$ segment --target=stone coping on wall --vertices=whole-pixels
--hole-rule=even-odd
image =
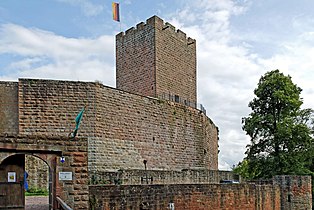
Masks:
[[[63,136],[39,135],[20,135],[0,134],[0,148],[4,151],[24,151],[28,152],[47,153],[56,153],[60,155],[65,151],[69,145],[73,145],[77,146],[78,150],[87,151],[87,148],[81,147],[79,146],[87,145],[87,138],[71,138]]]
[[[184,169],[180,171],[162,170],[156,170],[126,169],[128,170],[108,171],[89,171],[89,180],[90,184],[121,185],[130,185],[153,184],[198,184],[215,183],[219,183],[223,180],[227,180],[241,182],[241,177],[237,175],[230,171],[209,170],[205,169]]]

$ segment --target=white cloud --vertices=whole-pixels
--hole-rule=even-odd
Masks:
[[[313,71],[314,67],[314,23],[312,15],[302,14],[286,17],[290,12],[273,11],[268,2],[267,12],[262,6],[267,3],[258,3],[248,0],[237,1],[229,0],[191,0],[187,1],[180,1],[184,6],[168,16],[170,23],[183,31],[189,36],[197,40],[198,90],[198,101],[204,105],[207,110],[207,114],[220,129],[220,141],[219,168],[228,169],[242,159],[245,147],[249,140],[241,129],[241,118],[248,115],[250,111],[247,105],[253,98],[253,92],[261,75],[270,70],[279,69],[286,74],[290,74],[294,82],[303,89],[304,107],[314,107],[314,75]],[[83,38],[68,38],[46,31],[35,28],[27,28],[12,24],[0,25],[0,54],[7,54],[19,56],[5,67],[12,73],[0,76],[0,80],[15,80],[20,77],[52,78],[57,79],[82,80],[92,81],[96,78],[108,85],[114,85],[114,36],[103,35],[93,39]],[[96,16],[102,12],[103,7],[86,0],[57,0],[79,7],[86,16]],[[237,30],[232,22],[237,17],[243,17],[242,19],[244,26]],[[264,9],[255,15],[254,9]],[[250,27],[244,27],[248,21]],[[282,25],[281,20],[286,20]],[[161,14],[162,19],[165,14]],[[271,24],[269,28],[265,27]]]
[[[132,1],[130,0],[125,0],[122,2],[126,5],[131,5],[132,3]]]
[[[220,133],[220,144],[219,165],[220,169],[230,169],[232,165],[241,160],[245,151],[245,145],[249,142],[248,139],[241,130],[241,118],[247,115],[249,111],[247,106],[253,91],[253,87],[257,82],[261,69],[255,62],[256,56],[250,52],[246,45],[232,46],[233,35],[230,31],[230,18],[234,15],[239,15],[245,12],[247,8],[228,0],[222,1],[212,1],[198,1],[194,4],[190,4],[185,8],[173,15],[173,21],[178,23],[182,30],[197,40],[198,74],[198,96],[199,102],[203,104],[207,110],[207,114],[215,123],[219,127]]]
[[[267,71],[275,69],[279,69],[286,74],[290,74],[294,82],[299,86],[304,89],[303,98],[304,96],[305,107],[314,107],[313,96],[314,92],[312,82],[314,79],[313,68],[314,70],[314,61],[313,56],[314,52],[313,37],[313,31],[309,30],[305,30],[297,37],[286,37],[282,40],[280,36],[287,34],[286,30],[284,34],[254,34],[254,32],[249,31],[237,33],[231,29],[230,22],[231,18],[241,15],[245,16],[251,5],[250,1],[244,1],[240,4],[230,0],[216,0],[206,1],[198,0],[200,1],[187,2],[187,6],[173,14],[171,21],[189,36],[194,37],[197,41],[198,83],[198,101],[203,104],[207,110],[207,114],[219,128],[220,132],[220,142],[219,167],[222,169],[230,168],[244,158],[245,146],[249,143],[249,139],[242,130],[241,119],[249,114],[251,110],[248,108],[248,104],[254,97],[253,92],[257,85],[259,78]],[[267,59],[263,58],[264,52],[258,48],[258,43],[265,42],[282,48],[273,52]],[[294,22],[294,27],[299,31],[312,28],[313,22],[307,17],[306,25],[303,21],[302,17],[297,17]],[[257,45],[247,44],[247,39],[256,41]]]
[[[220,170],[230,170],[230,165],[226,162],[222,160],[223,161],[219,161],[219,166],[218,166]]]
[[[309,16],[307,15],[301,14],[294,17],[293,17],[292,21],[292,25],[294,29],[302,33],[302,32],[307,31],[313,31],[314,24],[313,15]]]
[[[105,8],[101,5],[98,5],[94,4],[87,0],[57,0],[60,2],[68,3],[74,6],[76,6],[80,7],[84,15],[88,16],[96,16],[100,14],[103,10]]]
[[[78,38],[78,39],[62,37],[50,32],[45,31],[34,28],[30,29],[18,25],[10,24],[5,24],[0,27],[0,53],[6,53],[21,56],[23,59],[11,63],[7,68],[13,72],[0,78],[3,79],[15,79],[19,77],[29,77],[29,76],[41,78],[69,79],[89,81],[96,78],[108,85],[114,85],[113,70],[114,72],[114,36],[108,36],[104,35],[94,39]]]
[[[288,73],[292,78],[293,82],[303,89],[301,95],[304,99],[304,108],[314,108],[314,89],[313,85],[314,77],[314,61],[313,57],[314,51],[314,33],[311,31],[305,31],[295,38],[294,42],[289,42],[281,43],[284,47],[280,54],[275,55],[269,59],[260,59],[259,63],[264,66],[271,69],[279,69],[287,75]]]
[[[25,69],[30,69],[31,67],[39,62],[43,61],[42,60],[41,58],[36,58],[37,57],[33,58],[28,58],[17,61],[13,63],[10,63],[8,67],[10,69],[22,70]]]

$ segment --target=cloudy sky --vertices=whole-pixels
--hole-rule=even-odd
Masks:
[[[150,17],[156,15],[185,32],[191,37],[197,39],[198,79],[198,101],[204,105],[208,115],[220,129],[220,144],[219,165],[220,169],[228,169],[244,158],[245,146],[249,143],[249,139],[241,129],[241,118],[248,115],[250,111],[247,105],[254,96],[253,92],[257,85],[258,80],[265,72],[275,69],[280,69],[285,75],[289,74],[297,85],[303,89],[304,108],[314,108],[314,21],[314,1],[308,0],[180,0],[121,0],[121,29],[125,30]],[[112,20],[111,1],[105,0],[0,0],[0,80],[10,80],[15,81],[19,78],[43,78],[69,80],[92,81],[98,80],[109,86],[115,87],[115,59],[114,52],[115,36],[120,30],[120,24]]]

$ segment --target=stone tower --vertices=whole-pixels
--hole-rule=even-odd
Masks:
[[[124,33],[122,32],[116,36],[116,81],[117,89],[119,89],[133,93],[175,101],[192,107],[196,107],[197,100],[196,95],[196,40],[187,37],[184,32],[175,29],[175,27],[168,23],[164,24],[163,20],[156,16],[153,16],[146,21],[146,24],[142,22],[137,24],[136,28],[132,27]]]

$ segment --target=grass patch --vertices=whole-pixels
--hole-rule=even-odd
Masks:
[[[49,194],[49,193],[47,189],[39,189],[35,188],[31,188],[25,192],[25,196],[48,196]]]

